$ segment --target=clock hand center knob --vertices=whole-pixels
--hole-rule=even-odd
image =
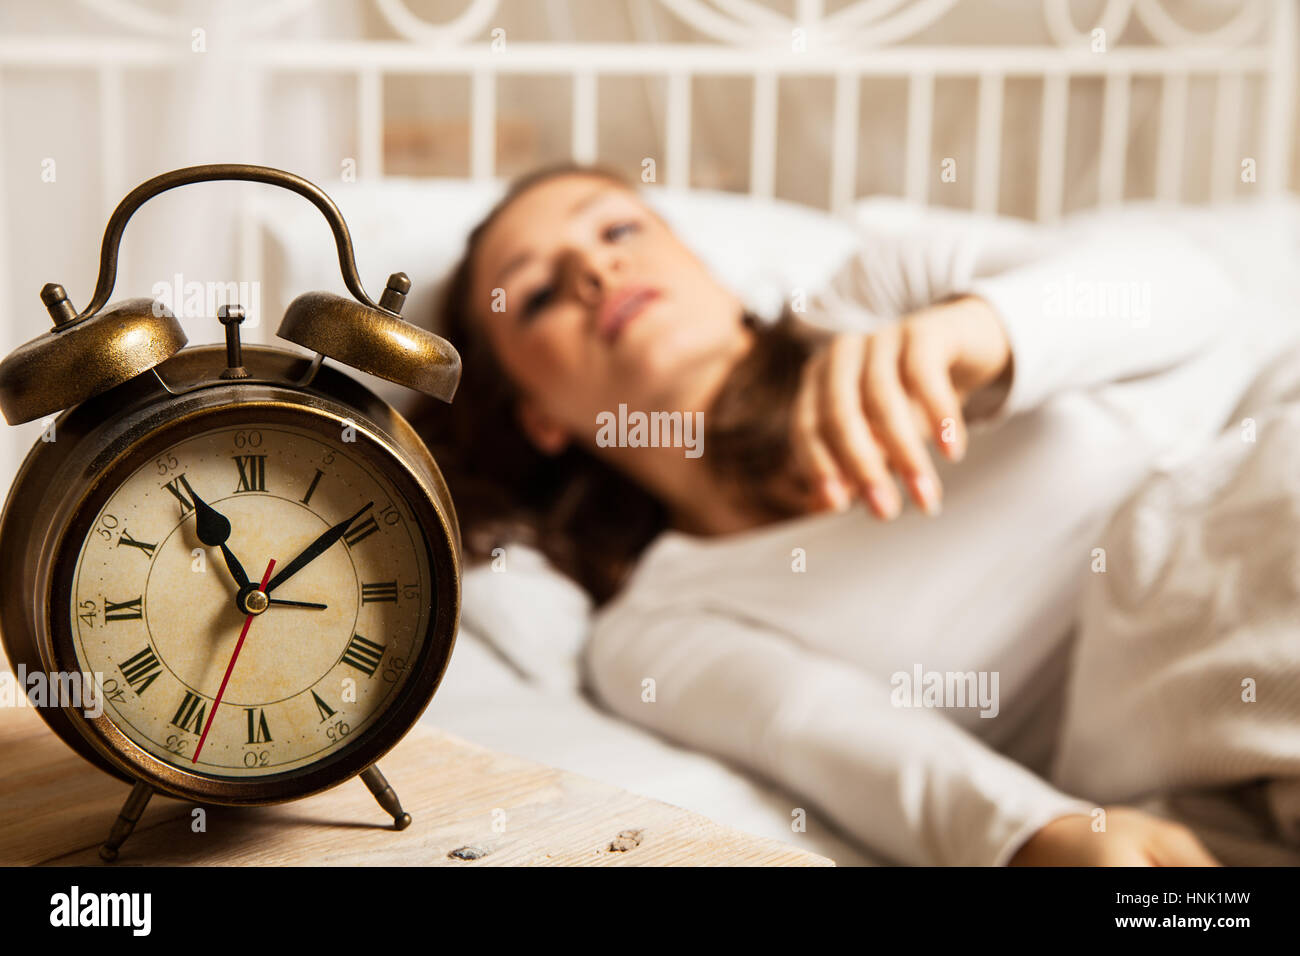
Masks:
[[[237,606],[242,613],[259,615],[267,610],[270,605],[270,600],[266,593],[255,584],[241,589],[236,599]]]

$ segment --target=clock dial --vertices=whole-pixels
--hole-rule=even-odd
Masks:
[[[327,759],[364,735],[396,701],[427,639],[434,599],[428,547],[407,502],[375,461],[365,458],[343,428],[337,441],[286,424],[211,429],[173,445],[134,472],[109,495],[80,548],[72,583],[71,632],[79,666],[102,685],[106,716],[143,750],[186,770],[222,777],[256,777],[294,771]],[[271,560],[276,564],[264,592],[257,589]]]

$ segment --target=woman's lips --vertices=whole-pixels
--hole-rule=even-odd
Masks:
[[[615,341],[629,322],[642,312],[647,305],[659,297],[660,293],[655,289],[644,286],[625,286],[610,294],[602,304],[598,318],[598,330],[601,336],[610,342]]]

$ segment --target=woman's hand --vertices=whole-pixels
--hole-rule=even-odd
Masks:
[[[1092,830],[1092,819],[1089,815],[1074,814],[1057,818],[1038,830],[1008,862],[1015,866],[1221,866],[1196,836],[1186,827],[1131,808],[1119,806],[1106,808],[1106,830],[1101,832]]]
[[[994,381],[1010,369],[1010,343],[992,307],[979,298],[968,296],[918,311],[873,334],[838,334],[806,363],[792,418],[792,446],[796,468],[813,492],[813,508],[846,508],[856,497],[865,500],[880,519],[892,519],[901,511],[902,500],[890,472],[896,472],[917,504],[928,514],[938,514],[943,493],[925,444],[931,438],[951,461],[963,458],[968,438],[961,405],[969,393]]]

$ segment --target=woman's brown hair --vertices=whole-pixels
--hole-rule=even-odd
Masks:
[[[447,281],[433,326],[460,351],[463,369],[460,387],[451,406],[426,399],[411,413],[412,424],[428,443],[451,488],[468,558],[483,559],[514,541],[538,548],[557,568],[574,578],[600,603],[613,596],[645,547],[670,523],[665,506],[634,481],[574,443],[556,455],[542,454],[525,435],[517,421],[517,392],[497,360],[472,306],[471,285],[477,248],[489,226],[516,197],[541,182],[566,174],[601,178],[629,190],[633,188],[620,174],[598,166],[562,164],[539,169],[513,182],[504,196],[468,236],[464,253]],[[747,313],[746,321],[755,331],[755,345],[732,372],[706,414],[706,464],[752,506],[780,517],[789,511],[769,489],[788,462],[789,409],[812,344],[787,311],[778,322],[766,325]]]

